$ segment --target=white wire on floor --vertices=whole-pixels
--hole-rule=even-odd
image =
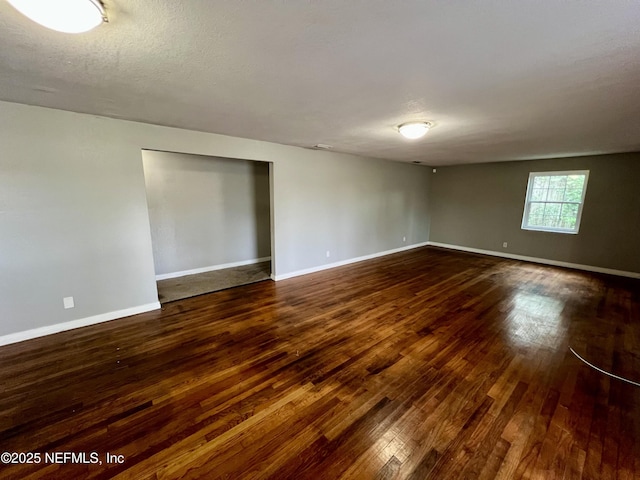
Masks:
[[[569,347],[570,351],[579,359],[586,364],[596,370],[604,374],[609,376],[631,384],[640,387],[640,383],[638,383],[620,376],[610,373],[592,364],[580,356],[573,348]]]

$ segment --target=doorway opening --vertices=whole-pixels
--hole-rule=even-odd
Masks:
[[[265,162],[151,150],[142,150],[142,156],[159,301],[163,303],[269,279],[272,272],[272,259],[270,164]]]

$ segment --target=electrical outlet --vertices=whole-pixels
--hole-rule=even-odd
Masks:
[[[508,246],[508,242],[503,242],[503,248],[507,248]]]
[[[71,295],[71,297],[64,297],[63,300],[63,305],[65,309],[75,308],[74,307],[74,299]]]
[[[326,257],[329,258],[330,256],[330,252],[328,249],[326,252]]]
[[[403,236],[403,240],[402,238],[403,242],[406,242],[406,236]]]

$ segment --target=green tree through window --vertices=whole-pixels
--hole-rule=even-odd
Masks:
[[[578,234],[589,171],[571,171],[569,172],[530,172],[522,224],[523,229]]]

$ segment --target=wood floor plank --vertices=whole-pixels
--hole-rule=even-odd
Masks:
[[[631,479],[640,477],[640,388],[606,376],[585,365],[568,350],[570,346],[598,367],[640,382],[640,281],[635,280],[426,247],[278,282],[263,282],[166,304],[160,310],[0,348],[0,452],[97,452],[102,465],[75,461],[0,465],[0,478],[129,479],[217,478],[260,479],[514,479]],[[123,463],[106,463],[106,452],[123,456]]]

